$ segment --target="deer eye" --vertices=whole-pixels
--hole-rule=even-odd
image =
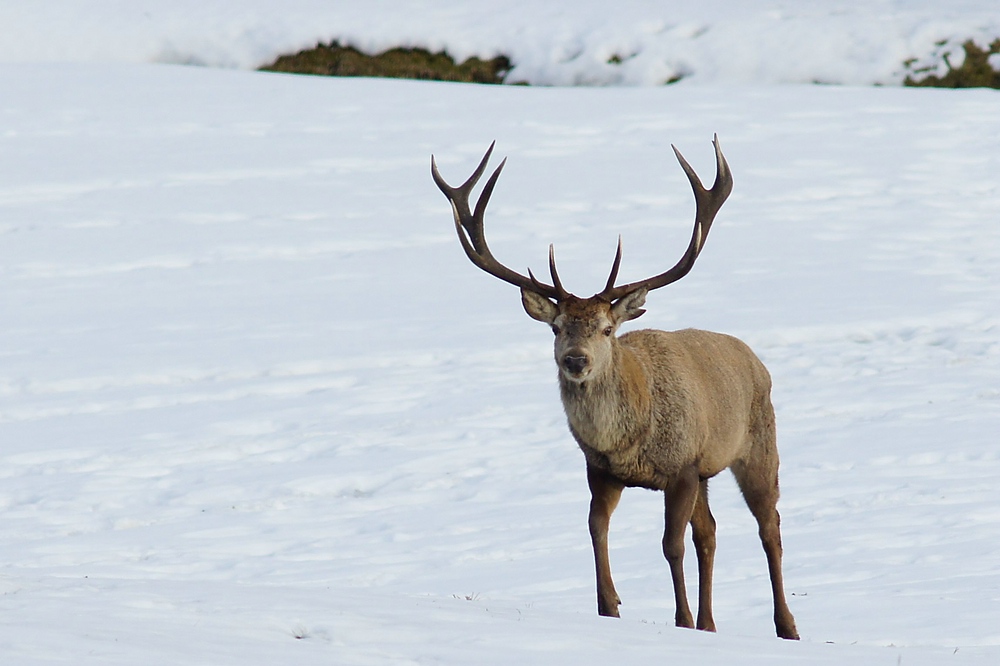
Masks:
[[[559,335],[560,331],[559,327],[552,324],[551,329],[554,335]]]
[[[613,332],[613,326],[609,326],[604,329],[603,334],[606,336],[611,336]]]

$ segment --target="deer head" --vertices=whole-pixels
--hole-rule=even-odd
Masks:
[[[659,275],[624,285],[615,286],[622,256],[621,237],[607,283],[603,290],[587,299],[570,294],[563,286],[557,272],[553,246],[549,246],[549,269],[551,284],[541,282],[529,269],[527,277],[504,266],[495,259],[486,241],[484,230],[484,216],[486,207],[506,160],[502,161],[487,181],[473,212],[470,208],[469,196],[485,170],[495,144],[491,145],[473,174],[461,186],[451,187],[442,179],[432,155],[431,168],[433,180],[452,204],[456,229],[463,248],[472,263],[491,275],[520,288],[523,306],[529,317],[550,325],[555,335],[555,359],[563,378],[572,383],[581,383],[605,371],[612,361],[617,329],[624,322],[642,316],[646,293],[679,280],[690,271],[703,246],[715,216],[731,192],[734,182],[716,135],[714,141],[717,169],[715,181],[711,189],[706,189],[693,169],[676,147],[671,146],[693,189],[697,206],[693,232],[686,251],[675,265]]]

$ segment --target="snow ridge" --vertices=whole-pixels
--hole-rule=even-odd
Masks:
[[[595,0],[545,2],[457,3],[450,0],[426,0],[419,3],[385,0],[374,3],[332,3],[321,0],[291,0],[278,4],[264,0],[241,1],[238,11],[222,0],[144,0],[139,2],[67,0],[56,5],[37,5],[28,10],[13,2],[0,6],[0,25],[5,26],[5,38],[0,44],[0,62],[75,61],[151,62],[251,69],[271,63],[278,56],[336,40],[372,53],[400,46],[445,50],[458,59],[507,55],[515,65],[508,80],[539,85],[655,86],[681,79],[705,83],[815,83],[857,85],[899,85],[909,71],[904,62],[924,68],[945,67],[945,57],[960,62],[963,42],[971,38],[984,46],[1000,36],[1000,19],[991,0],[964,0],[943,4],[926,0],[882,0],[849,4],[836,0],[748,3],[737,0],[710,0],[703,2],[623,0],[609,13],[606,3]]]

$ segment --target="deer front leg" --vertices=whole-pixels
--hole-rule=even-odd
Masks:
[[[619,617],[618,607],[621,602],[615,589],[611,573],[608,549],[608,533],[611,516],[619,501],[624,486],[609,474],[588,465],[587,476],[592,497],[590,505],[588,524],[594,551],[597,585],[598,611],[600,616]]]
[[[691,521],[698,493],[699,479],[697,468],[691,466],[681,472],[665,491],[665,530],[662,544],[664,555],[670,567],[675,596],[675,624],[679,627],[694,628],[695,624],[688,603],[683,571],[684,539],[687,524]]]

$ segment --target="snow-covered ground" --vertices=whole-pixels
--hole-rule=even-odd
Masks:
[[[575,664],[638,663],[995,664],[1000,658],[1000,98],[996,91],[713,84],[622,88],[483,87],[402,81],[303,77],[151,64],[18,62],[0,65],[0,623],[0,662],[15,664]],[[718,635],[673,628],[670,574],[659,550],[663,500],[655,492],[627,491],[611,525],[612,562],[623,603],[620,621],[596,617],[583,460],[566,429],[557,394],[549,330],[523,315],[516,290],[474,269],[460,250],[448,205],[428,175],[431,152],[449,181],[464,179],[493,139],[508,162],[486,216],[493,249],[510,266],[544,269],[547,244],[555,243],[567,287],[588,295],[603,285],[619,233],[625,242],[622,281],[645,277],[672,263],[686,245],[694,208],[690,189],[668,146],[674,142],[707,180],[717,131],[737,183],[692,274],[650,297],[640,326],[709,328],[738,335],[752,345],[773,373],[781,452],[786,586],[803,641],[774,639],[766,567],[753,521],[727,473],[713,481],[713,507],[719,526],[715,600]],[[67,38],[62,54],[16,30],[10,38],[37,47],[33,59],[147,60],[125,28],[149,38],[138,18],[114,31],[93,17],[71,37],[59,17],[25,17]],[[207,39],[193,19],[173,31],[178,44]],[[213,36],[220,53],[245,24],[234,18]],[[953,3],[966,19],[987,3]],[[514,31],[504,13],[489,30]]]
[[[828,87],[553,89],[312,78],[163,66],[41,65],[0,67],[4,96],[0,145],[0,543],[3,652],[19,662],[183,663],[599,663],[624,650],[631,662],[689,653],[703,663],[807,658],[822,663],[970,663],[999,657],[1000,546],[1000,226],[1000,98],[993,92]],[[717,637],[673,629],[669,575],[658,549],[662,503],[655,493],[628,491],[612,525],[613,562],[624,602],[621,622],[596,618],[582,459],[566,431],[557,398],[547,329],[523,316],[516,291],[471,267],[459,248],[446,202],[428,177],[430,152],[453,181],[466,176],[492,138],[510,159],[488,213],[494,251],[513,266],[544,266],[546,243],[555,242],[569,288],[586,293],[600,288],[619,232],[625,240],[624,280],[645,276],[673,261],[687,240],[693,207],[689,189],[667,146],[675,141],[702,174],[712,173],[711,137],[718,131],[737,185],[693,274],[652,297],[643,326],[704,327],[738,334],[753,345],[773,372],[780,433],[787,586],[804,642],[791,646],[772,637],[766,570],[753,523],[727,474],[713,484],[720,539],[717,569]]]
[[[842,0],[654,0],[583,0],[476,2],[449,0],[378,0],[346,2],[323,0],[102,0],[60,0],[46,3],[0,2],[0,62],[64,61],[71,60],[175,63],[251,69],[273,62],[277,56],[338,39],[372,53],[397,46],[419,46],[448,52],[459,58],[505,54],[516,64],[508,80],[547,85],[659,85],[679,77],[706,83],[772,83],[899,84],[912,68],[936,68],[940,75],[947,71],[945,56],[956,66],[965,58],[960,44],[971,38],[984,47],[1000,36],[1000,14],[995,0],[867,0],[861,3]]]

